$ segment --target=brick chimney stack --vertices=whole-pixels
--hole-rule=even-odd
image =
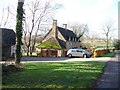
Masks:
[[[57,24],[57,20],[53,20],[53,25],[52,30],[53,28],[53,34],[56,39],[58,37]]]

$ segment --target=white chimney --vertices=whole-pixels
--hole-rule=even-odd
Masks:
[[[65,29],[66,31],[67,29],[67,24],[63,24],[63,26]]]

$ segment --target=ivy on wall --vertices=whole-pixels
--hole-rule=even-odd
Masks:
[[[20,63],[21,51],[21,46],[22,42],[21,44],[22,32],[22,26],[23,12],[23,6],[24,2],[18,2],[17,11],[17,15],[16,19],[17,17],[16,26],[16,63]]]

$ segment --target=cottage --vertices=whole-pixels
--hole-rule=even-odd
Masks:
[[[0,33],[2,33],[2,57],[7,57],[5,58],[10,57],[13,55],[13,48],[11,48],[15,45],[16,41],[16,37],[15,33],[12,29],[0,28]]]
[[[39,48],[43,50],[43,49],[46,50],[51,50],[53,51],[54,49],[57,54],[54,55],[58,56],[65,56],[66,51],[71,48],[73,48],[80,47],[80,43],[77,37],[74,32],[68,29],[67,28],[67,24],[64,24],[64,27],[61,27],[57,26],[57,20],[53,20],[53,24],[52,28],[45,36],[42,41],[42,44],[38,45],[37,49],[38,48]]]

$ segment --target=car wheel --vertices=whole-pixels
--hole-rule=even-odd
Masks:
[[[68,54],[68,58],[69,56],[71,59],[72,55],[73,54]]]
[[[87,58],[87,55],[85,54],[84,53],[83,58]]]

